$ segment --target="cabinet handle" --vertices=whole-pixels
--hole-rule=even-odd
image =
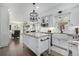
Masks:
[[[46,38],[49,39],[49,37]]]
[[[45,41],[49,39],[50,38],[45,38],[47,39],[42,39],[39,41]]]

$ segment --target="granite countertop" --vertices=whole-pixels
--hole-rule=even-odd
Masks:
[[[79,41],[75,40],[71,40],[67,42],[70,44],[77,45],[79,45]]]
[[[48,36],[48,34],[37,32],[32,32],[28,33],[23,34],[29,36],[36,38],[40,38],[43,37]]]
[[[42,33],[49,34],[65,34],[71,36],[75,36],[73,34],[69,33],[58,33],[60,32],[56,33],[52,32],[50,33],[46,32],[42,32]]]

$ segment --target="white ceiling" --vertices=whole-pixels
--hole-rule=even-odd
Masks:
[[[32,10],[33,10],[33,6],[32,3],[5,3],[7,4],[3,3],[5,4],[0,4],[0,5],[4,6],[3,5],[9,8],[10,16],[10,20],[13,21],[25,21],[29,19],[29,15]],[[36,6],[40,8],[36,8],[37,13],[38,11],[39,16],[43,13],[49,9],[54,7],[58,5],[57,3],[37,3]]]
[[[4,6],[8,7],[10,15],[10,20],[13,21],[20,21],[18,22],[22,21],[26,21],[29,20],[29,15],[32,10],[33,10],[33,6],[32,3],[2,3],[4,4],[0,4],[0,6]],[[55,9],[57,7],[61,5],[61,3],[36,3],[36,6],[40,8],[36,8],[37,13],[38,11],[39,16],[44,13],[51,9]],[[68,5],[68,4],[67,3],[67,5]]]

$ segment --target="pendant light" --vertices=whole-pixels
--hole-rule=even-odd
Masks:
[[[37,4],[33,3],[33,10],[30,14],[30,21],[34,22],[37,21],[38,21],[38,13],[34,10],[36,9],[36,5]]]

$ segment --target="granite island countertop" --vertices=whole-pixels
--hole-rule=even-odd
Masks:
[[[28,33],[24,33],[25,36],[31,36],[29,37],[39,38],[44,37],[49,35],[44,33],[38,32],[30,32]]]

